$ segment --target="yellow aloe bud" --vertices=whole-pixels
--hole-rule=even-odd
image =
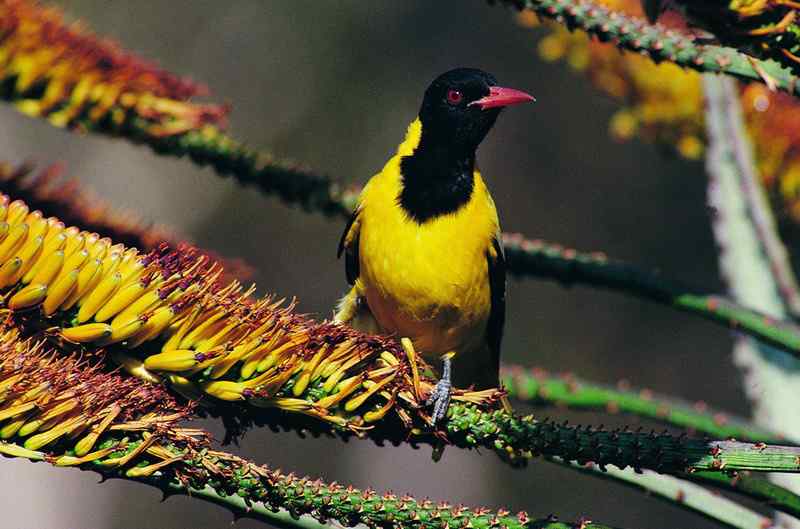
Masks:
[[[53,234],[49,233],[45,236],[44,244],[44,248],[45,252],[50,252],[63,249],[66,245],[67,235],[62,231]]]
[[[385,405],[375,410],[372,410],[363,414],[364,421],[368,423],[377,421],[383,418],[392,408],[395,403],[394,400],[389,400]]]
[[[104,449],[89,453],[81,457],[70,456],[64,455],[57,458],[53,463],[55,466],[59,467],[78,466],[104,458],[108,456],[119,449],[118,445],[113,445]]]
[[[0,245],[0,263],[5,263],[24,242],[29,229],[26,224],[19,224],[10,229],[7,236]]]
[[[166,352],[171,350],[178,349],[183,339],[195,323],[202,310],[200,306],[196,304],[177,326],[177,328],[172,336],[169,337],[162,347],[162,352]]]
[[[48,227],[45,237],[45,244],[47,244],[55,237],[59,236],[64,239],[66,239],[66,235],[63,233],[65,229],[65,225],[59,220],[55,217],[51,217],[47,219]]]
[[[11,387],[15,384],[22,378],[22,374],[16,374],[18,375],[13,375],[0,381],[0,394],[4,393]]]
[[[180,372],[185,371],[197,366],[202,358],[202,353],[198,353],[194,350],[174,350],[169,352],[152,355],[147,357],[144,362],[145,368],[157,371]]]
[[[224,325],[224,322],[220,322],[219,320],[224,317],[225,313],[223,310],[218,310],[210,315],[206,316],[202,313],[197,316],[200,320],[205,316],[205,320],[194,327],[180,342],[179,349],[186,349],[194,347],[199,340],[203,339],[203,337],[212,333],[216,332],[213,326]]]
[[[64,249],[65,253],[65,257],[68,259],[76,252],[82,250],[85,243],[85,239],[84,235],[79,233],[75,234],[70,234],[71,227],[64,231],[67,235]]]
[[[41,269],[50,257],[55,253],[61,250],[65,242],[66,238],[62,233],[49,241],[45,238],[40,256],[29,270],[23,275],[23,282],[28,283],[32,282],[34,277]],[[63,250],[60,255],[63,257]]]
[[[144,363],[139,359],[121,352],[117,350],[113,350],[110,354],[112,360],[122,367],[127,372],[131,375],[148,382],[156,384],[160,384],[162,382],[162,378],[144,368]]]
[[[64,259],[64,253],[61,249],[48,256],[43,257],[35,267],[29,271],[28,275],[33,274],[29,282],[36,283],[44,285],[48,285],[56,278],[62,267]]]
[[[121,409],[118,405],[114,405],[108,412],[100,423],[96,427],[92,428],[92,431],[76,443],[74,451],[77,456],[82,457],[89,453],[94,446],[97,440],[102,433],[106,431],[113,421],[120,413]]]
[[[100,235],[95,232],[91,232],[93,233],[86,234],[85,237],[84,250],[91,251],[96,243],[100,239]]]
[[[14,283],[15,278],[22,266],[22,260],[18,257],[14,257],[3,264],[0,268],[0,289],[9,286]]]
[[[102,260],[106,256],[108,251],[111,246],[111,239],[107,238],[103,238],[95,242],[89,250],[91,259],[97,259]]]
[[[73,327],[65,327],[61,329],[60,333],[63,338],[70,342],[79,343],[85,343],[97,341],[101,339],[110,337],[112,332],[111,326],[104,323],[90,323]]]
[[[0,410],[0,421],[5,421],[20,414],[25,413],[36,408],[36,402],[27,402],[5,408],[2,410]]]
[[[144,271],[145,267],[141,259],[135,257],[126,262],[124,257],[120,267],[120,271],[123,277],[123,285],[130,283],[137,282],[141,277]]]
[[[120,254],[118,253],[110,253],[103,261],[103,266],[102,273],[104,278],[108,277],[117,271],[121,258]]]
[[[40,255],[42,255],[43,241],[43,235],[39,235],[34,237],[29,237],[28,240],[17,253],[16,256],[22,259],[22,266],[16,279],[15,283],[34,266]]]
[[[99,309],[116,291],[121,281],[121,276],[117,271],[101,281],[96,288],[91,291],[86,299],[82,304],[77,317],[78,323],[84,323],[94,316]]]
[[[55,281],[57,282],[67,274],[73,270],[77,270],[82,267],[88,258],[88,252],[85,250],[81,250],[73,253],[70,256],[65,249],[65,260],[61,271]]]
[[[244,400],[243,392],[248,388],[244,384],[231,381],[213,381],[201,384],[201,386],[207,394],[218,399],[228,401],[233,401]]]
[[[312,407],[313,404],[303,399],[289,398],[277,398],[272,400],[271,405],[276,406],[288,411],[299,412],[305,411]]]
[[[358,408],[370,397],[393,380],[397,375],[396,373],[387,377],[379,383],[372,384],[367,390],[347,401],[344,406],[346,411],[351,412]]]
[[[136,317],[131,320],[118,325],[112,325],[112,333],[107,339],[101,342],[104,345],[124,341],[133,335],[141,329],[145,322],[142,318]]]
[[[138,281],[122,287],[112,296],[106,302],[95,315],[96,321],[105,322],[120,312],[143,295],[146,288]],[[124,283],[124,275],[120,280]]]
[[[0,222],[0,241],[4,240],[5,238],[8,234],[10,230],[10,226],[5,222]]]
[[[117,314],[111,324],[116,324],[123,320],[127,320],[136,315],[144,313],[160,300],[158,292],[154,285],[151,285],[146,293],[127,307]]]
[[[14,226],[14,225],[22,222],[29,212],[29,208],[23,201],[19,200],[15,200],[9,204],[8,208],[7,221],[9,225]]]
[[[37,211],[32,213],[25,219],[25,223],[29,225],[30,229],[29,233],[31,238],[42,236],[43,240],[47,232],[48,228],[48,224],[47,219],[42,218],[41,212]]]
[[[183,460],[183,456],[176,456],[176,457],[143,467],[134,467],[127,470],[125,476],[131,478],[139,478],[148,477],[159,470],[173,463]]]
[[[43,311],[46,316],[50,316],[55,313],[76,286],[79,273],[78,270],[72,270],[60,279],[54,282],[45,299],[43,305]]]
[[[45,459],[45,453],[27,449],[15,444],[9,443],[0,443],[0,453],[12,457],[19,457],[35,461],[39,461]]]
[[[0,221],[5,222],[7,219],[8,208],[8,204],[6,203],[0,203]]]
[[[4,425],[0,430],[0,438],[4,439],[8,439],[14,436],[23,425],[27,422],[27,418],[20,418]]]
[[[76,287],[63,306],[63,310],[70,310],[80,298],[87,294],[95,282],[95,278],[99,276],[101,268],[101,262],[96,259],[82,267],[79,273]]]
[[[212,368],[209,378],[214,379],[220,378],[228,372],[232,366],[251,350],[257,346],[258,342],[257,340],[251,340],[250,342],[236,346],[228,355]]]
[[[10,299],[8,303],[9,308],[13,310],[20,310],[29,308],[39,304],[45,299],[47,293],[48,287],[45,285],[33,283],[16,292]]]
[[[174,309],[170,306],[165,306],[157,309],[142,328],[129,342],[129,348],[137,347],[147,340],[154,338],[159,335],[166,329],[176,316]]]
[[[25,441],[24,448],[31,450],[36,450],[48,445],[78,426],[82,422],[86,420],[83,416],[78,416],[58,424],[57,426],[47,431],[34,435]]]

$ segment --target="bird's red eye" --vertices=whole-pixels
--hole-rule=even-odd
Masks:
[[[453,105],[457,105],[461,103],[463,99],[463,95],[460,91],[452,89],[447,92],[447,100],[449,104]]]

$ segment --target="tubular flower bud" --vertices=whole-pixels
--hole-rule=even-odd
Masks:
[[[27,226],[26,204],[0,196],[0,203],[8,203],[9,230],[1,246],[15,233],[16,241],[7,247],[23,248],[17,253],[8,250],[0,264],[0,295],[8,295],[10,313],[25,312],[18,320],[20,325],[34,325],[39,312],[49,333],[57,332],[65,345],[85,349],[102,348],[129,373],[150,381],[167,380],[180,394],[205,397],[204,401],[236,401],[310,416],[358,433],[365,425],[395,413],[406,426],[429,424],[424,401],[435,381],[419,375],[431,371],[419,355],[393,340],[367,336],[339,324],[318,323],[294,313],[293,306],[268,298],[252,299],[253,287],[246,288],[237,281],[222,283],[220,266],[188,245],[174,249],[164,244],[147,253],[100,240],[99,235],[49,221],[63,236],[63,244],[47,244]],[[37,435],[48,423],[23,406],[15,416],[21,423],[9,420],[0,436]],[[67,428],[32,437],[29,448],[56,441],[83,427],[78,419]],[[33,281],[26,285],[18,271],[30,238],[41,248],[32,254]],[[470,402],[493,402],[492,394],[455,390],[454,399]],[[104,251],[93,251],[101,243]]]
[[[57,355],[43,347],[42,342],[21,339],[19,331],[9,318],[0,321],[0,436],[4,440],[0,445],[0,454],[37,460],[46,459],[60,466],[94,465],[111,470],[157,465],[161,468],[183,464],[185,450],[206,445],[206,439],[203,433],[178,428],[177,423],[187,418],[192,407],[179,405],[162,386],[146,384],[136,379],[105,372],[100,365],[87,363],[77,357]],[[70,339],[84,339],[89,335],[74,332]]]

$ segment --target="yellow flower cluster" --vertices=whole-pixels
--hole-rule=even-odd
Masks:
[[[58,10],[43,7],[33,0],[1,0],[0,5],[0,83],[4,87],[2,97],[13,102],[18,109],[27,115],[46,118],[56,126],[92,130],[120,131],[125,127],[141,128],[148,134],[161,137],[199,129],[208,124],[220,123],[227,110],[217,105],[199,105],[186,101],[191,96],[204,93],[204,87],[176,77],[122,50],[111,42],[98,39],[77,25],[67,26]]]
[[[143,384],[137,380],[103,372],[99,367],[77,359],[60,357],[39,343],[21,339],[6,310],[5,320],[0,325],[0,454],[39,460],[47,459],[57,466],[76,466],[90,463],[106,470],[125,468],[128,477],[144,477],[183,459],[177,444],[187,447],[206,442],[206,434],[176,426],[190,415],[191,408],[178,403],[160,386]],[[50,449],[51,455],[44,454],[43,449]]]
[[[699,159],[705,150],[704,107],[701,78],[698,73],[680,68],[670,63],[655,64],[651,59],[637,54],[620,52],[613,45],[591,40],[582,32],[571,33],[559,25],[547,24],[548,34],[539,41],[539,55],[547,61],[564,60],[574,68],[586,74],[594,85],[624,104],[610,120],[610,132],[615,139],[626,140],[637,137],[671,146],[682,156],[689,159]],[[765,184],[773,195],[780,197],[780,205],[796,222],[800,222],[800,126],[800,99],[771,91],[764,84],[754,83],[742,87],[742,103],[747,126],[752,138],[760,173]],[[606,0],[602,2],[613,9],[642,16],[640,3],[635,0]],[[675,13],[661,18],[661,23],[678,27],[682,22]],[[757,9],[763,2],[739,3],[739,8]],[[526,13],[520,21],[527,26],[539,23]]]
[[[166,245],[146,254],[119,244],[33,211],[23,202],[0,195],[0,290],[7,307],[25,329],[42,329],[65,347],[102,349],[132,374],[155,383],[165,382],[192,400],[210,397],[218,401],[244,401],[258,407],[276,408],[305,414],[357,432],[393,410],[407,428],[430,423],[422,402],[436,381],[423,373],[427,368],[409,343],[367,336],[339,324],[312,322],[270,298],[251,300],[252,288],[245,289],[237,280],[223,286],[219,280],[222,268],[191,248],[169,249]],[[476,392],[458,391],[454,399],[472,402],[495,402],[499,395],[496,391]]]

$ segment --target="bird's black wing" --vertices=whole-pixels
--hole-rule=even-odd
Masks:
[[[506,261],[503,247],[499,231],[492,241],[492,251],[487,252],[488,267],[491,299],[491,305],[490,314],[487,325],[487,340],[488,346],[493,356],[493,366],[499,366],[501,345],[505,320],[506,296]]]
[[[344,252],[345,256],[345,268],[347,280],[350,285],[354,284],[359,275],[358,233],[359,227],[358,219],[360,208],[357,208],[351,216],[345,228],[340,240],[337,253],[337,257],[341,257]]]

